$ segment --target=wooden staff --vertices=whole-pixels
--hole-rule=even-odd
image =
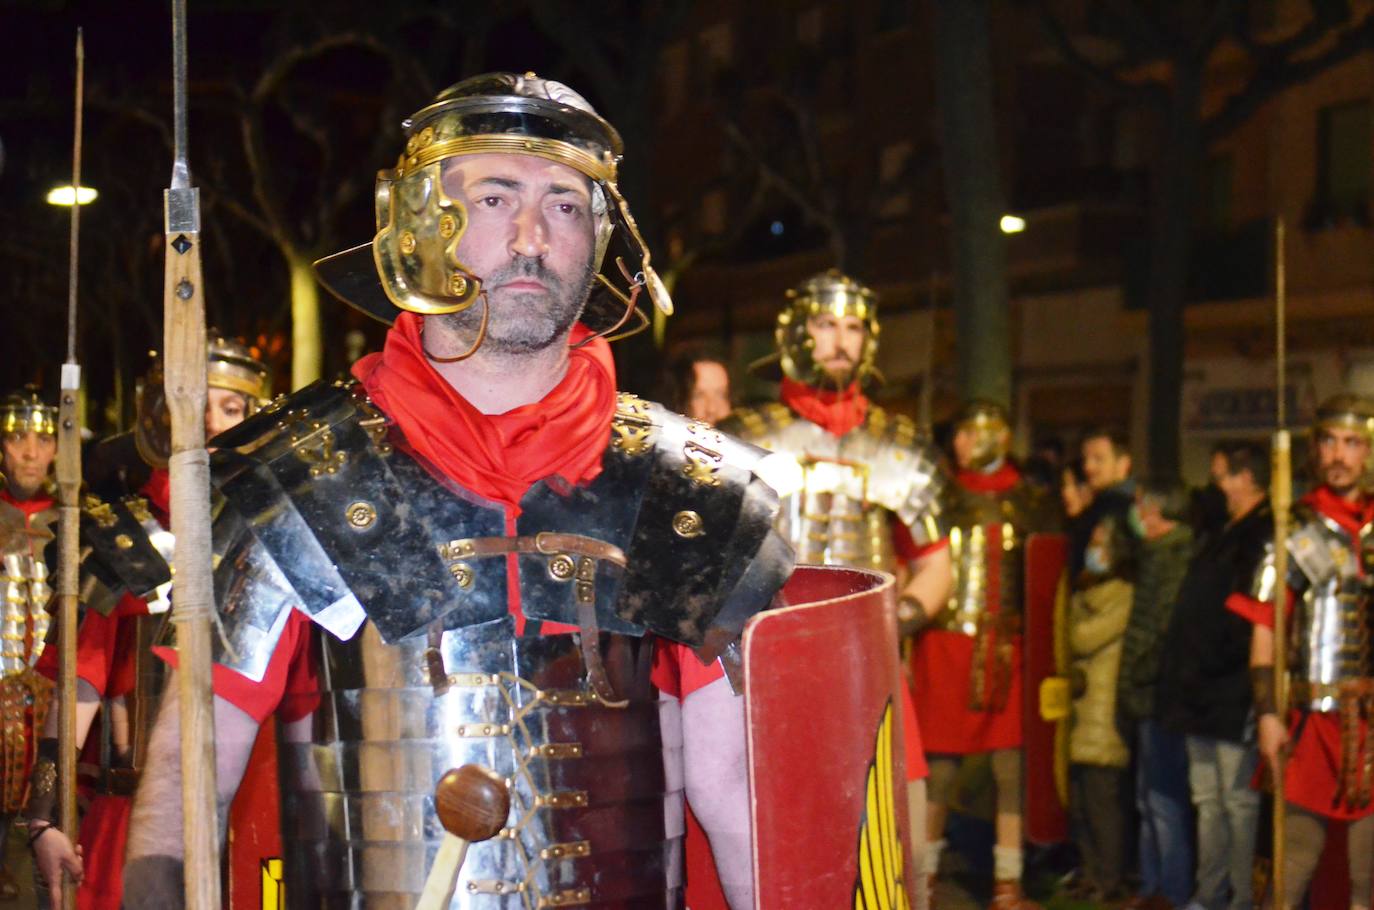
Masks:
[[[58,740],[59,826],[72,842],[77,841],[76,772],[76,647],[78,616],[79,496],[82,478],[78,405],[82,374],[76,354],[81,170],[84,76],[84,46],[80,28],[76,37],[75,101],[72,179],[74,197],[70,216],[67,334],[67,357],[61,368],[56,467],[59,507],[59,560],[56,590],[59,616]],[[76,885],[69,874],[63,871],[62,904],[64,910],[74,909]]]
[[[208,454],[205,448],[204,423],[207,395],[207,352],[203,294],[201,284],[200,215],[198,190],[192,186],[187,154],[187,65],[185,0],[173,0],[174,160],[170,187],[165,193],[164,384],[171,422],[172,452],[169,460],[171,529],[175,537],[173,619],[177,626],[185,896],[187,910],[218,910],[220,905],[211,652],[212,589]]]
[[[1273,438],[1272,457],[1271,502],[1274,526],[1274,689],[1279,722],[1286,724],[1288,704],[1287,652],[1287,581],[1288,553],[1286,545],[1292,501],[1291,478],[1291,451],[1286,412],[1286,354],[1285,321],[1286,298],[1284,221],[1280,216],[1275,225],[1275,254],[1277,427]],[[1280,748],[1274,773],[1272,876],[1275,907],[1283,910],[1284,846],[1286,827],[1285,776],[1286,756]]]

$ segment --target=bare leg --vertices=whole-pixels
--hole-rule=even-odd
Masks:
[[[686,794],[710,841],[722,889],[731,908],[742,910],[753,907],[754,890],[751,829],[743,698],[734,695],[727,680],[722,678],[688,695],[682,705],[682,737]]]

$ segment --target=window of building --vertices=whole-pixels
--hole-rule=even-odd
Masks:
[[[820,44],[823,35],[824,19],[824,12],[821,6],[817,5],[809,8],[798,14],[796,20],[796,36],[799,43],[805,46],[814,47]]]
[[[900,179],[908,169],[914,148],[912,141],[903,141],[886,145],[880,152],[878,164],[878,173],[880,184],[890,188],[877,211],[879,217],[885,219],[903,217],[911,212],[911,194],[909,186]]]
[[[662,94],[662,116],[669,117],[678,112],[685,103],[688,89],[689,57],[688,48],[685,42],[679,41],[665,47],[659,58],[660,85]]]
[[[1320,221],[1336,221],[1352,218],[1368,222],[1368,205],[1371,193],[1371,169],[1374,164],[1374,148],[1371,144],[1371,108],[1369,98],[1321,108],[1318,114],[1318,163],[1316,205]]]
[[[725,192],[721,190],[715,190],[704,195],[701,200],[699,214],[701,230],[708,235],[719,235],[725,231],[727,214]]]

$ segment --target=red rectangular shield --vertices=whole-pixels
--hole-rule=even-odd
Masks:
[[[755,894],[759,908],[906,908],[912,906],[914,877],[909,848],[900,669],[892,576],[853,569],[799,566],[783,591],[790,606],[758,615],[745,628],[743,643],[754,846]]]
[[[1025,775],[1024,837],[1033,843],[1048,844],[1064,841],[1068,838],[1067,797],[1068,721],[1071,704],[1067,679],[1068,660],[1066,635],[1064,574],[1067,561],[1067,539],[1064,535],[1037,533],[1027,537],[1025,582],[1026,612],[1023,634],[1023,740]]]

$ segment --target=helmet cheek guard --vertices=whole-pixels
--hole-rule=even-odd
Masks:
[[[378,173],[375,195],[377,232],[372,242],[374,263],[388,298],[399,308],[425,315],[440,315],[460,312],[472,306],[481,290],[481,281],[458,258],[457,249],[469,221],[463,204],[446,195],[441,178],[442,162],[435,162],[411,172],[384,170]]]

